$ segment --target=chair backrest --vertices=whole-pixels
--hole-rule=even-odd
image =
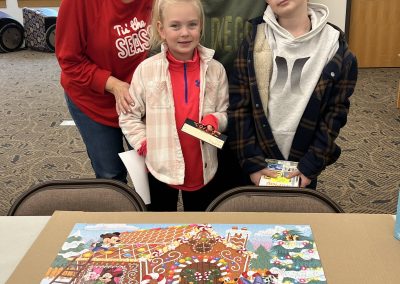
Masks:
[[[131,188],[127,185],[118,181],[106,179],[71,179],[69,180],[56,180],[43,182],[30,188],[20,196],[17,199],[13,204],[8,213],[9,216],[51,216],[55,210],[70,211],[107,212],[138,211],[146,211],[146,207],[140,196]]]
[[[306,213],[310,212],[315,213],[344,213],[343,209],[336,203],[326,195],[315,190],[300,188],[266,187],[248,186],[244,186],[228,190],[217,197],[208,207],[205,211],[224,212],[291,212]]]

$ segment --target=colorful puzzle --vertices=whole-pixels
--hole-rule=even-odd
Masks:
[[[142,284],[159,283],[207,284],[216,283],[271,283],[327,283],[312,233],[310,225],[216,224],[76,224],[40,283],[113,284],[138,283]]]

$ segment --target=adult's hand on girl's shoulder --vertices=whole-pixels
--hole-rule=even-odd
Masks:
[[[112,76],[110,76],[107,81],[106,84],[106,90],[114,95],[116,102],[116,110],[119,116],[122,111],[123,114],[130,113],[132,112],[131,107],[135,106],[134,105],[133,99],[131,97],[129,93],[129,89],[130,85],[127,83],[116,78]]]

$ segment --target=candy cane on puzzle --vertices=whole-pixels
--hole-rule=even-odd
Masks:
[[[157,283],[164,284],[166,283],[166,277],[165,279],[164,275],[160,275],[159,273],[152,273],[145,275],[140,283],[141,284],[146,284],[150,283],[151,280],[157,280]]]
[[[246,271],[241,274],[244,278],[249,279],[249,277],[251,277],[257,272],[253,271]]]

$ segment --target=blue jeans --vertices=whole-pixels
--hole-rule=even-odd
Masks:
[[[67,94],[65,97],[69,111],[79,131],[84,143],[94,171],[96,178],[115,179],[127,183],[127,172],[123,163],[118,154],[125,151],[123,144],[124,136],[120,128],[116,128],[104,125],[96,122],[83,113],[70,99]]]

